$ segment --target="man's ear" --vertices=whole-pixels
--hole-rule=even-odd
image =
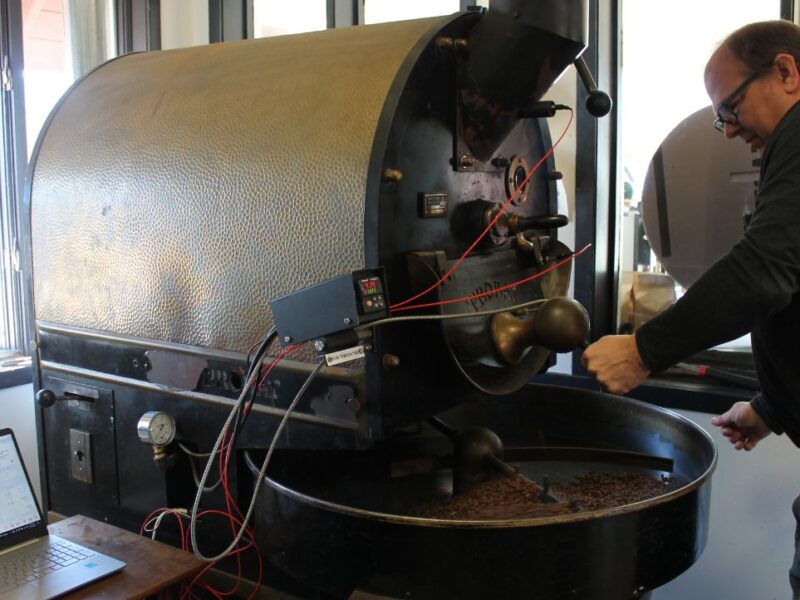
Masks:
[[[776,56],[774,64],[778,71],[783,86],[786,91],[790,93],[800,93],[800,71],[794,57],[790,54],[786,53],[781,53]]]

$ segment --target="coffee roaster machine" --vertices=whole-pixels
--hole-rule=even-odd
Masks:
[[[547,117],[564,108],[546,100],[547,89],[573,63],[591,91],[589,109],[599,115],[611,108],[581,61],[588,30],[587,2],[494,0],[490,11],[470,10],[453,16],[124,56],[106,63],[75,84],[54,109],[34,149],[25,192],[30,205],[36,342],[35,373],[47,508],[65,514],[84,513],[137,531],[147,513],[158,507],[193,507],[201,464],[192,454],[209,453],[246,382],[251,354],[274,324],[278,340],[270,354],[309,341],[284,358],[257,390],[246,422],[237,433],[229,488],[242,505],[255,495],[252,524],[271,573],[340,599],[359,591],[404,598],[639,598],[692,565],[705,545],[714,446],[703,432],[675,414],[612,395],[527,385],[549,362],[552,350],[571,350],[587,330],[559,337],[533,309],[567,293],[573,251],[558,240],[557,178]],[[455,520],[414,517],[409,507],[452,488],[461,434],[489,429],[503,441],[506,461],[521,469],[572,464],[627,464],[683,479],[685,485],[655,498],[613,509],[533,519]],[[208,549],[228,543],[229,527],[208,521],[198,525],[200,544]],[[262,486],[255,472],[294,399]],[[388,316],[465,314],[471,317],[383,322]],[[202,496],[204,508],[224,505],[219,487]],[[298,395],[321,355],[329,365]],[[572,304],[563,327],[580,324]],[[467,256],[464,252],[486,228],[488,232]]]

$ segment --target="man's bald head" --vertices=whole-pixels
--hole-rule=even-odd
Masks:
[[[714,124],[730,138],[738,137],[752,146],[760,149],[764,148],[770,135],[782,118],[800,99],[800,73],[798,69],[800,54],[800,27],[787,21],[769,21],[747,25],[729,35],[712,55],[706,66],[704,78],[707,91],[717,118]]]
[[[785,53],[794,56],[796,62],[800,63],[800,26],[788,21],[777,20],[753,23],[744,26],[730,34],[713,54],[706,67],[706,76],[710,67],[719,64],[720,59],[736,59],[740,64],[743,74],[766,70],[770,68],[774,59],[778,54]]]

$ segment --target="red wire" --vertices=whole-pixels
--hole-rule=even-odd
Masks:
[[[223,438],[221,446],[225,451],[219,451],[218,467],[225,498],[227,512],[220,512],[229,518],[232,534],[235,538],[237,525],[244,517],[230,491],[228,480],[228,467],[233,448],[233,440],[227,441],[227,431]],[[250,534],[252,540],[251,544],[230,553],[236,557],[238,577],[234,589],[227,591],[215,591],[222,596],[233,595],[239,588],[242,573],[241,552],[251,546],[255,548],[258,558],[259,584],[262,576],[262,569],[261,556],[254,542],[254,535],[251,528],[247,527],[245,531]],[[257,388],[262,386],[276,365],[286,356],[298,348],[302,344],[295,344],[286,348],[278,356],[274,358],[258,383]],[[239,522],[234,515],[234,511],[238,516]]]
[[[443,284],[452,274],[494,226],[498,220],[505,212],[508,206],[517,198],[532,176],[551,154],[560,143],[568,131],[572,123],[574,112],[570,108],[570,117],[567,125],[558,139],[533,167],[523,181],[505,202],[492,220],[483,231],[472,243],[454,264],[440,279],[425,290],[407,299],[389,306],[391,312],[427,294]]]
[[[394,310],[401,311],[438,306],[442,305],[468,301],[486,296],[493,295],[511,288],[519,286],[539,278],[551,271],[569,262],[586,251],[592,244],[587,244],[578,251],[573,253],[564,259],[533,275],[517,281],[492,290],[464,297],[434,302],[402,307]]]
[[[271,363],[267,369],[265,373],[259,382],[257,388],[261,387],[268,377],[273,368],[286,356],[293,351],[301,346],[303,344],[294,344],[284,349],[282,353],[277,356]]]
[[[249,538],[249,543],[232,551],[231,555],[238,555],[252,547],[255,549],[259,560],[259,578],[261,575],[261,556],[256,547],[254,534],[251,528],[247,527],[245,530]],[[181,596],[181,600],[185,599],[194,585],[198,583],[200,577],[217,564],[217,560],[208,564],[195,576]],[[211,509],[199,513],[198,517],[208,514],[215,514],[227,517],[238,525],[241,525],[241,521],[236,520],[229,512]],[[218,598],[232,594],[234,592],[221,592],[206,583],[202,583],[204,587]],[[241,577],[241,570],[238,573],[236,588],[238,588]]]
[[[232,444],[228,444],[223,463],[223,456],[220,452],[220,459],[219,463],[220,473],[225,494],[226,504],[230,513],[232,505],[240,519],[244,517],[230,494],[227,475],[229,462],[232,451]],[[277,364],[286,356],[302,345],[300,344],[294,344],[284,349],[279,355],[272,360],[263,376],[257,385],[257,389],[261,387]],[[225,441],[223,438],[223,445]]]
[[[233,440],[228,443],[226,452],[220,452],[218,459],[218,466],[221,482],[223,487],[228,518],[232,536],[236,537],[236,526],[234,521],[233,510],[235,509],[238,514],[241,514],[236,503],[233,499],[229,489],[227,473],[229,460],[233,445]],[[238,588],[242,572],[240,555],[236,552],[237,576],[237,580],[232,592],[235,592]],[[223,446],[227,437],[227,431],[223,438]]]
[[[234,587],[230,590],[224,591],[218,590],[206,582],[199,582],[200,578],[211,568],[215,566],[218,561],[211,562],[202,569],[188,585],[183,586],[181,600],[197,597],[192,591],[192,587],[199,583],[205,590],[220,600],[233,595],[237,592],[241,584],[242,571],[241,554],[252,548],[256,553],[258,568],[258,582],[248,600],[252,600],[258,592],[263,578],[263,563],[261,554],[255,541],[255,535],[253,529],[248,526],[245,530],[245,535],[249,542],[243,546],[236,548],[228,556],[235,556],[237,564],[237,577]],[[220,446],[218,461],[221,483],[225,493],[226,511],[214,510],[207,510],[198,514],[198,518],[205,514],[216,514],[224,516],[228,519],[231,527],[232,535],[236,536],[236,527],[241,525],[244,518],[230,491],[227,474],[229,462],[233,447],[233,440],[227,441],[227,431],[223,436]],[[188,550],[189,538],[190,531],[184,530],[180,514],[170,509],[158,509],[151,512],[146,518],[140,530],[141,535],[149,521],[159,513],[168,512],[175,515],[178,519],[181,535],[181,545],[184,550]],[[296,344],[288,347],[272,361],[258,384],[258,388],[262,385],[272,370],[283,358],[302,344]],[[233,515],[234,511],[238,514],[238,518]]]

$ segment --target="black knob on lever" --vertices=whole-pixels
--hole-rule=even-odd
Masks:
[[[42,408],[46,408],[52,406],[58,400],[65,400],[70,399],[64,396],[58,396],[52,391],[48,389],[40,389],[36,394],[35,398],[37,402]]]
[[[612,100],[605,92],[598,90],[595,82],[583,57],[581,56],[575,60],[574,64],[579,75],[589,95],[586,101],[586,107],[588,112],[595,117],[601,117],[605,116],[611,111],[613,104]]]

